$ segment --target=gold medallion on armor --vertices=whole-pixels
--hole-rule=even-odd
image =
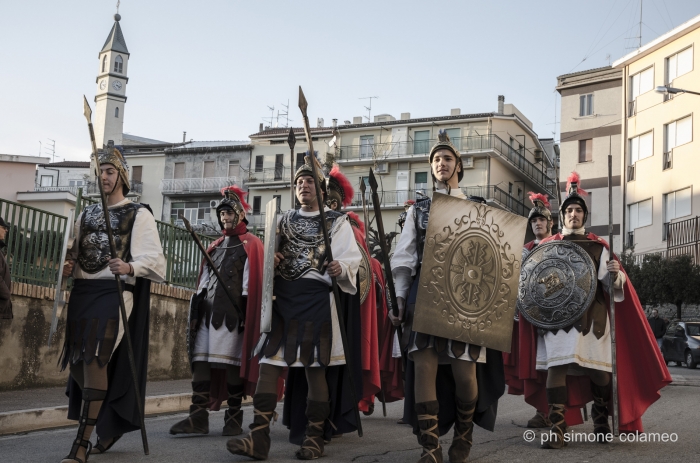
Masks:
[[[431,204],[416,303],[413,327],[415,331],[482,346],[506,352],[510,352],[520,270],[522,247],[527,227],[527,218],[497,208],[439,193],[435,193]]]

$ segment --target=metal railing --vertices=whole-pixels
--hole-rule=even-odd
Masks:
[[[700,242],[700,217],[695,217],[686,220],[664,224],[665,226],[667,249],[689,245],[694,245]]]
[[[416,200],[428,195],[427,190],[417,190],[424,194],[422,195],[418,194],[416,190],[386,190],[378,192],[380,203],[382,207],[403,206],[407,200]],[[362,207],[362,193],[356,190],[351,203],[348,207]],[[369,190],[364,193],[366,195],[368,207],[373,207],[372,195]],[[432,191],[430,191],[430,196],[432,196]]]
[[[140,181],[135,181],[131,180],[130,183],[130,194],[142,194],[143,188],[143,183]],[[84,189],[83,191],[90,195],[95,195],[99,197],[100,193],[99,189],[97,184],[93,182],[88,182],[87,188],[83,187]]]
[[[528,216],[530,209],[520,200],[494,185],[486,185],[488,186],[463,187],[462,191],[469,196],[479,196],[484,198],[485,200],[494,202],[514,213],[526,217]]]
[[[495,134],[481,136],[459,137],[452,140],[461,153],[468,154],[475,151],[493,151],[506,161],[521,171],[533,181],[553,195],[556,188],[556,182],[547,176],[545,172],[536,165],[528,160],[520,151],[516,150]],[[422,156],[426,156],[437,139],[426,140],[341,146],[336,159],[339,162],[370,160],[380,161],[389,159]]]
[[[78,190],[82,186],[34,186],[34,192],[68,192],[77,197]]]
[[[290,174],[291,176],[290,167],[280,166],[276,166],[278,167],[264,168],[257,170],[253,169],[248,172],[247,177],[244,181],[245,184],[264,182],[285,182],[289,183],[291,181]]]
[[[171,179],[162,179],[160,185],[160,191],[164,194],[191,193],[198,193],[217,192],[223,188],[239,182],[238,177],[213,177],[211,178],[193,178]]]
[[[663,153],[663,161],[662,170],[666,170],[672,168],[673,166],[673,155],[672,157],[673,151],[671,150]]]
[[[9,232],[5,240],[7,244],[7,258],[10,268],[11,281],[55,288],[58,272],[62,270],[61,252],[66,226],[66,217],[0,198],[0,215],[8,225]]]

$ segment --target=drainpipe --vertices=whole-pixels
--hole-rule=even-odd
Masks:
[[[43,167],[42,167],[43,169],[48,170],[55,171],[57,172],[56,181],[56,186],[57,188],[59,183],[60,177],[60,170],[58,169]],[[41,186],[40,183],[39,186]],[[39,180],[40,182],[40,179]]]
[[[628,126],[628,104],[627,100],[628,90],[628,82],[629,66],[625,65],[623,73],[622,97],[623,107],[622,134],[621,161],[622,165],[621,168],[622,207],[621,234],[622,248],[624,250],[626,234],[626,229],[625,225],[626,221],[626,207],[627,203],[626,199],[627,187],[627,170],[626,166]]]

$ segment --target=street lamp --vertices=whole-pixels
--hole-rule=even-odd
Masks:
[[[677,88],[672,87],[668,86],[658,86],[654,89],[657,93],[668,94],[676,94],[687,93],[696,95],[700,95],[700,92],[696,92],[694,91]]]

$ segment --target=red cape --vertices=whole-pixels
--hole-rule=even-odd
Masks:
[[[404,399],[404,387],[402,375],[402,363],[401,358],[393,358],[393,342],[396,330],[388,318],[388,309],[385,288],[386,288],[383,270],[379,261],[375,258],[371,258],[372,270],[376,288],[375,288],[377,299],[377,320],[379,339],[379,362],[386,403]]]
[[[671,382],[671,378],[633,286],[628,277],[624,285],[625,301],[615,303],[615,310],[619,419],[620,432],[643,432],[642,416],[646,409],[660,397],[659,390]],[[545,387],[535,366],[537,345],[537,331],[534,326],[521,317],[519,323],[519,353],[518,378],[524,381],[524,392],[526,401],[539,409],[546,403]],[[567,376],[568,408],[579,409],[592,400],[589,377],[585,376]],[[609,244],[603,239],[590,232],[586,238],[599,242],[609,250]],[[560,233],[541,241],[540,244],[564,238]]]
[[[376,305],[376,295],[374,286],[370,280],[369,293],[360,307],[361,335],[361,364],[363,383],[363,396],[359,401],[360,411],[368,411],[370,406],[374,401],[374,395],[381,390],[381,384],[379,362]],[[357,243],[369,257],[370,254],[365,241],[365,235],[361,229],[353,226],[353,231]],[[363,223],[354,212],[347,212],[348,216],[359,224]]]
[[[245,309],[246,317],[242,355],[241,360],[240,375],[244,383],[244,394],[250,396],[254,394],[258,379],[259,367],[257,356],[253,356],[253,351],[260,334],[260,327],[262,292],[263,263],[264,249],[261,240],[247,231],[239,236],[247,255],[249,270],[247,304]],[[225,369],[211,369],[210,410],[215,411],[219,410],[221,403],[228,399],[228,394]],[[208,255],[224,240],[224,235],[210,244],[207,250]],[[282,376],[278,382],[278,400],[282,400],[284,379]],[[205,262],[203,258],[200,268],[197,284],[198,285]]]

